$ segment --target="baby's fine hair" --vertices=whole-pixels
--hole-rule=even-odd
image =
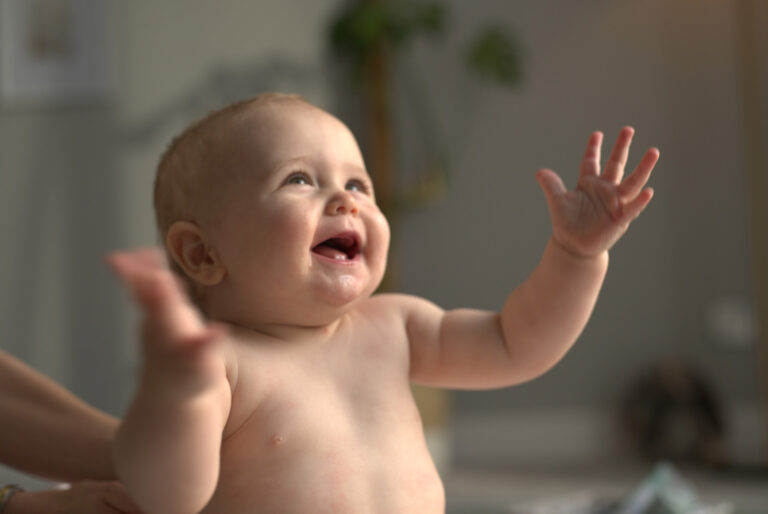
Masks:
[[[168,229],[177,221],[195,221],[195,214],[201,194],[201,190],[204,174],[214,173],[220,165],[222,138],[228,137],[225,127],[247,112],[269,105],[285,103],[310,104],[299,95],[268,92],[249,99],[239,101],[212,112],[189,126],[179,135],[173,139],[159,161],[154,184],[154,207],[156,222],[160,238],[164,244]]]

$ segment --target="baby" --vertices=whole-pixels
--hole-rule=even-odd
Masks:
[[[384,274],[390,237],[388,224],[376,204],[373,188],[355,138],[339,119],[293,95],[265,94],[216,111],[185,131],[169,148],[158,167],[155,194],[157,220],[172,267],[184,280],[175,279],[159,253],[147,250],[112,255],[109,261],[143,309],[144,364],[139,388],[115,439],[114,456],[117,473],[138,505],[149,514],[355,513],[418,514],[444,513],[444,487],[429,455],[409,382],[447,388],[480,389],[504,387],[530,380],[551,368],[571,347],[589,318],[607,270],[608,251],[651,200],[652,190],[644,187],[660,154],[650,148],[632,174],[622,178],[634,129],[623,128],[604,170],[600,171],[601,132],[590,135],[576,188],[568,192],[555,172],[543,169],[536,174],[548,203],[554,229],[540,262],[527,280],[513,291],[499,313],[465,309],[446,311],[424,299],[400,294],[373,294]]]

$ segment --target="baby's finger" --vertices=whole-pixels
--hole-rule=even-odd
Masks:
[[[127,275],[132,267],[130,258],[128,257],[126,253],[120,252],[114,252],[107,255],[106,262],[113,271],[122,279]]]
[[[634,132],[632,127],[627,126],[621,130],[612,151],[602,176],[606,180],[617,185],[622,179],[629,152],[629,149]]]
[[[106,259],[111,268],[122,276],[126,270],[136,270],[141,269],[150,270],[167,268],[165,257],[157,248],[143,248],[141,249],[124,252],[114,252],[108,255]]]
[[[617,190],[620,197],[624,199],[632,199],[640,192],[647,182],[655,165],[659,158],[659,150],[655,148],[651,148],[646,152],[637,168],[618,186]]]
[[[641,192],[631,201],[624,205],[622,211],[622,218],[626,221],[630,222],[639,216],[649,203],[654,194],[654,190],[651,188],[646,188]]]
[[[588,141],[586,150],[581,164],[580,173],[580,177],[591,175],[598,176],[600,172],[600,155],[603,136],[602,132],[597,131],[592,133]]]
[[[135,297],[144,307],[149,308],[155,307],[158,301],[169,295],[173,294],[174,285],[169,283],[163,278],[166,274],[170,276],[169,272],[154,268],[149,268],[142,263],[140,259],[136,260],[136,255],[132,253],[113,253],[106,258],[109,265]]]
[[[150,247],[146,248],[141,248],[129,253],[136,263],[150,268],[167,268],[167,261],[165,255],[157,247]]]
[[[153,311],[165,309],[175,304],[182,303],[186,303],[186,299],[175,278],[168,270],[139,270],[136,274],[134,279],[140,301],[148,310]]]
[[[157,268],[149,267],[141,262],[141,258],[137,258],[136,253],[128,253],[116,252],[108,256],[106,260],[108,265],[121,281],[129,290],[136,300],[143,304],[154,295],[148,294],[151,287],[151,276],[160,271]]]
[[[163,333],[169,338],[179,340],[192,335],[197,335],[203,326],[202,320],[197,312],[187,299],[178,280],[168,269],[147,269],[131,261],[125,262],[118,256],[110,259],[119,274],[130,290],[152,324],[160,328]]]
[[[567,191],[562,180],[554,171],[547,169],[541,169],[537,171],[535,176],[546,197],[548,202],[550,202],[557,196],[566,193]]]
[[[137,301],[140,300],[140,291],[145,288],[141,284],[145,281],[143,277],[146,273],[142,271],[141,266],[137,267],[135,262],[129,255],[121,253],[115,253],[108,256],[106,260],[112,270]]]

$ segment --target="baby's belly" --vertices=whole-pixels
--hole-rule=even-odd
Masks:
[[[253,422],[224,442],[219,487],[203,514],[309,513],[400,514],[443,514],[445,508],[443,486],[426,446],[418,413],[409,410],[401,416],[383,415],[372,424],[360,423],[359,419],[352,421],[331,408],[325,413],[317,411],[312,418],[297,418],[261,424]]]

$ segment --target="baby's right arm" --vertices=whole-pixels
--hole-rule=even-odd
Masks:
[[[222,330],[206,324],[185,296],[176,280],[164,265],[162,256],[154,249],[111,255],[110,264],[132,293],[144,312],[143,339],[145,360],[139,389],[118,431],[113,450],[116,472],[136,503],[148,514],[187,514],[201,511],[213,494],[218,478],[222,433],[230,410],[231,392],[221,343]]]

